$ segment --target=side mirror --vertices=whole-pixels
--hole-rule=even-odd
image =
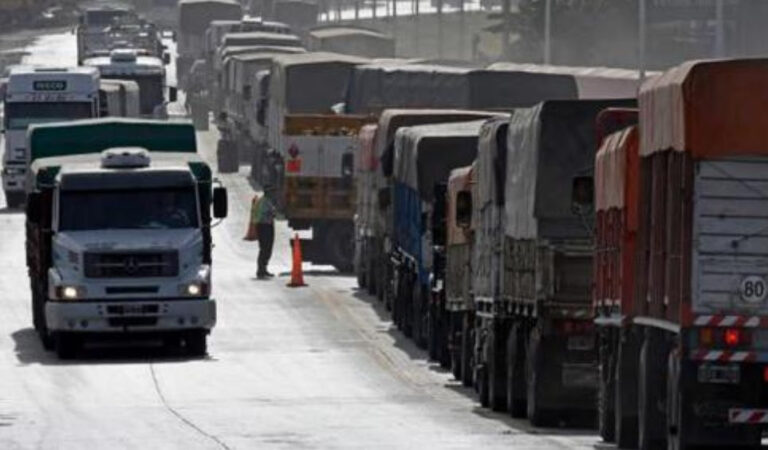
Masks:
[[[461,191],[457,193],[456,204],[456,225],[461,228],[469,228],[471,225],[473,204],[472,206],[472,193],[469,191]]]
[[[245,85],[243,88],[243,99],[246,101],[250,101],[252,96],[252,90],[250,85]]]
[[[172,31],[171,34],[171,38],[174,43],[177,41],[177,35],[176,31]]]
[[[354,174],[354,153],[346,153],[342,155],[341,166],[341,172],[342,178],[347,179],[351,179]]]
[[[168,53],[163,53],[163,64],[165,65],[169,65],[171,62],[171,55]]]
[[[227,188],[219,186],[213,189],[213,214],[214,218],[219,219],[223,219],[227,217],[228,213],[228,203]]]
[[[379,189],[377,196],[378,198],[378,205],[380,210],[384,210],[390,207],[391,203],[391,190],[387,188]]]
[[[178,89],[175,87],[169,87],[169,102],[176,102],[178,98]]]
[[[425,234],[429,227],[428,225],[429,217],[428,213],[425,212],[421,214],[420,227],[420,234]]]
[[[578,176],[573,179],[571,197],[572,209],[575,211],[582,211],[585,209],[591,209],[594,204],[594,184],[592,176]]]
[[[32,192],[27,195],[26,212],[27,221],[35,225],[39,225],[42,221],[42,194],[39,192]]]

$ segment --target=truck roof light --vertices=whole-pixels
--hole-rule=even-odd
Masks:
[[[148,167],[151,161],[149,153],[146,149],[138,147],[122,147],[109,149],[102,152],[101,164],[103,168],[141,168]]]

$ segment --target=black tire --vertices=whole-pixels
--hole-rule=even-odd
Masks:
[[[236,149],[233,142],[226,139],[220,139],[217,145],[217,164],[219,173],[232,173],[237,172],[239,166],[237,159]]]
[[[637,411],[638,399],[637,383],[639,355],[638,341],[635,333],[628,329],[621,331],[617,348],[618,356],[615,383],[615,407],[616,443],[618,448],[625,449],[635,449],[638,445],[638,415]]]
[[[5,191],[6,205],[8,209],[20,209],[24,207],[26,202],[26,196],[25,192],[21,191]]]
[[[602,330],[599,334],[600,343],[599,354],[599,379],[597,409],[598,415],[598,432],[604,442],[615,442],[615,430],[616,418],[615,407],[616,402],[615,395],[616,390],[615,383],[615,376],[616,356],[614,352],[615,346],[612,333],[608,330]]]
[[[80,337],[72,333],[64,332],[57,332],[54,337],[53,342],[57,357],[62,360],[70,360],[75,358],[79,351],[81,342],[80,341]]]
[[[429,358],[434,361],[439,362],[440,360],[440,342],[439,319],[439,314],[440,314],[438,305],[432,301],[427,301],[426,311],[427,311],[426,329],[427,339],[427,346]]]
[[[419,348],[423,350],[427,349],[427,336],[428,320],[427,316],[423,289],[415,273],[413,276],[413,287],[411,300],[409,306],[412,331],[414,341]]]
[[[503,324],[494,322],[488,337],[486,359],[488,370],[488,383],[489,405],[492,410],[498,412],[505,411],[507,407],[507,372],[506,337]]]
[[[462,336],[463,312],[450,312],[450,326],[448,340],[449,349],[451,361],[450,362],[450,368],[454,378],[458,381],[462,381]]]
[[[490,396],[488,383],[487,366],[481,365],[476,368],[475,375],[475,387],[478,397],[480,403],[482,407],[487,408],[490,406]]]
[[[205,330],[193,330],[195,331],[188,332],[185,337],[185,347],[188,355],[194,357],[202,357],[207,355],[207,338],[208,332]]]
[[[525,356],[525,344],[520,327],[515,324],[509,334],[507,342],[507,410],[512,418],[522,418],[526,417],[527,409],[526,381]]]
[[[648,329],[641,347],[638,378],[638,450],[656,450],[666,447],[666,421],[664,417],[664,411],[659,410],[666,384],[666,361],[667,355],[664,349],[662,332]]]
[[[367,290],[370,295],[375,296],[378,294],[378,281],[377,272],[374,259],[373,258],[364,256],[366,274]],[[369,247],[368,251],[376,251],[370,248]]]
[[[527,416],[532,425],[538,427],[555,426],[556,418],[554,411],[545,409],[541,401],[542,394],[547,387],[544,378],[545,374],[544,359],[541,350],[541,339],[539,330],[535,329],[531,332],[527,354],[526,368],[527,396],[526,400],[527,412]]]
[[[354,224],[350,221],[331,223],[324,234],[324,248],[333,266],[342,273],[351,273],[354,269]]]
[[[474,319],[471,314],[465,312],[462,322],[461,349],[461,362],[462,366],[461,371],[462,375],[461,379],[462,383],[465,387],[473,387],[475,379],[474,361],[476,361],[474,351],[475,334]]]

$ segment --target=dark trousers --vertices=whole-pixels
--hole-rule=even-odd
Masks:
[[[258,273],[263,274],[267,272],[267,267],[272,254],[274,239],[274,224],[264,224],[260,223],[257,224],[259,248],[258,261]]]

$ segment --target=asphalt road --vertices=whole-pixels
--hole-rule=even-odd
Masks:
[[[214,230],[214,294],[219,306],[219,321],[210,338],[209,358],[192,360],[175,357],[148,346],[129,345],[119,348],[91,348],[75,361],[63,363],[42,348],[31,327],[29,285],[24,264],[24,218],[19,211],[0,210],[0,430],[0,449],[185,449],[338,448],[450,448],[579,449],[594,448],[598,440],[593,432],[567,429],[533,430],[525,423],[479,408],[472,392],[461,387],[393,327],[386,312],[373,299],[358,292],[352,277],[341,276],[330,268],[305,265],[307,288],[286,288],[290,259],[287,243],[291,232],[280,223],[272,271],[281,275],[272,281],[258,281],[254,279],[257,245],[242,241],[252,189],[246,179],[243,173],[222,176],[230,191],[230,217]],[[27,62],[63,65],[74,63],[74,36],[64,34],[42,38],[34,44]],[[216,136],[210,132],[199,136],[203,152],[211,161]]]

